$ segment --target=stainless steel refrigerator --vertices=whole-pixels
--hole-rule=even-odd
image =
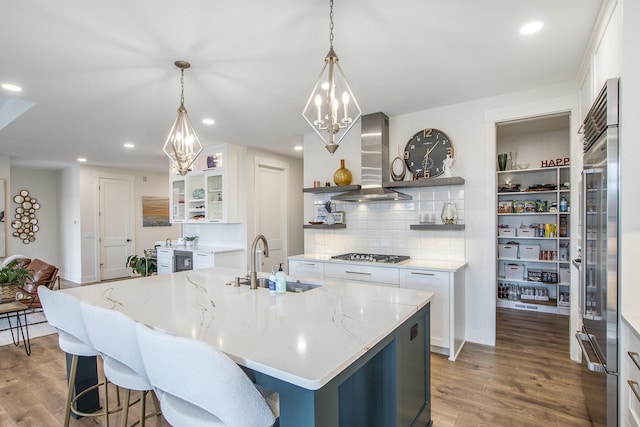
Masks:
[[[618,423],[618,331],[619,309],[618,275],[619,243],[618,235],[619,225],[619,165],[618,142],[619,90],[618,79],[610,79],[606,83],[586,117],[582,126],[583,142],[582,201],[582,252],[580,294],[580,309],[583,326],[581,331],[576,334],[583,353],[582,383],[585,400],[593,425],[615,427]]]

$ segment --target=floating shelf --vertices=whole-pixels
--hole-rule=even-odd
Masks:
[[[383,182],[383,188],[398,188],[421,187],[439,186],[456,185],[463,185],[465,182],[464,178],[460,177],[447,177],[445,178],[436,178],[428,179],[422,178],[417,180],[407,181]]]
[[[319,187],[303,188],[303,192],[312,193],[327,193],[344,192],[357,190],[361,190],[361,185],[349,185],[347,186],[339,186]]]
[[[445,231],[456,231],[465,229],[465,224],[412,224],[410,226],[410,230],[424,230]]]
[[[304,224],[303,227],[305,229],[342,229],[346,228],[346,224],[331,224],[333,225],[325,224]]]

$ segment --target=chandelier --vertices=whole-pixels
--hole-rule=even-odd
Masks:
[[[322,139],[328,151],[333,154],[337,149],[340,142],[361,116],[361,110],[353,94],[350,86],[338,62],[339,60],[333,48],[333,30],[334,26],[333,19],[333,0],[330,0],[330,49],[325,58],[325,63],[322,69],[305,107],[302,114],[306,121]]]
[[[171,129],[163,148],[163,150],[170,159],[178,173],[183,176],[189,171],[192,164],[203,149],[199,139],[187,114],[187,111],[184,105],[184,70],[190,68],[190,64],[185,61],[176,61],[175,64],[181,71],[181,90],[180,105],[178,109],[178,115]]]

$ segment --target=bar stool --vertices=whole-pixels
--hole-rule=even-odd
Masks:
[[[95,306],[82,302],[80,307],[91,344],[99,351],[104,361],[103,366],[105,377],[112,383],[125,389],[125,397],[123,405],[122,426],[126,427],[128,419],[128,412],[130,405],[140,401],[141,407],[140,425],[144,426],[147,415],[145,406],[147,393],[153,389],[147,377],[138,345],[136,331],[136,321],[117,311]],[[130,401],[131,390],[141,391],[141,398],[132,403]],[[152,395],[157,411],[149,416],[160,415],[160,406],[153,391]]]
[[[104,416],[105,425],[109,426],[108,394],[106,380],[84,390],[73,397],[78,366],[79,356],[98,356],[99,352],[91,345],[85,326],[80,308],[80,301],[71,295],[64,292],[51,290],[44,286],[40,286],[37,291],[47,320],[57,331],[59,336],[59,346],[66,353],[72,355],[72,360],[70,368],[68,390],[65,409],[64,422],[65,427],[69,426],[71,412],[79,416]],[[104,385],[105,407],[102,411],[91,413],[85,413],[74,408],[75,401],[87,393],[100,387]]]
[[[147,375],[158,394],[165,419],[174,427],[224,426],[265,427],[273,425],[279,414],[279,401],[277,393],[260,388],[251,381],[238,365],[222,352],[202,341],[172,335],[154,330],[138,322],[137,327],[138,342]]]

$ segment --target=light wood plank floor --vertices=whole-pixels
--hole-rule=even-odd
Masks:
[[[455,363],[443,356],[432,354],[432,416],[435,427],[456,426],[589,426],[580,386],[579,366],[568,359],[568,318],[564,316],[499,309],[498,316],[497,342],[495,348],[467,343]],[[0,348],[0,427],[52,426],[61,425],[65,395],[65,362],[54,335],[32,339],[32,356],[26,357],[23,347],[5,346]],[[102,419],[85,418],[71,421],[71,426],[89,426],[102,425]],[[169,425],[160,417],[155,417],[146,423],[152,427]],[[134,406],[130,415],[132,422],[137,419],[140,410]],[[115,414],[110,425],[119,425],[119,416]],[[146,408],[154,410],[150,398]]]

